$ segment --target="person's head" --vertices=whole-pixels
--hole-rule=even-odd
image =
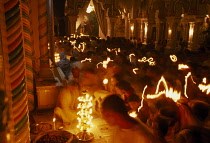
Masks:
[[[66,55],[65,52],[61,52],[59,53],[60,59],[61,60],[66,59]]]
[[[138,95],[134,94],[131,94],[128,98],[128,104],[132,110],[137,110],[141,103],[141,101]]]
[[[124,80],[121,80],[117,82],[116,86],[122,93],[120,94],[123,94],[127,96],[128,96],[134,93],[134,90],[130,84],[130,83]]]
[[[204,120],[208,117],[210,109],[210,105],[207,103],[203,101],[197,100],[190,100],[192,101],[188,102],[188,104],[192,111],[195,116],[201,121],[206,121]]]
[[[122,120],[120,119],[129,117],[125,103],[118,95],[114,94],[112,95],[110,95],[105,98],[102,102],[101,106],[101,110],[102,116],[107,123],[114,126],[117,125],[118,125],[119,120]]]

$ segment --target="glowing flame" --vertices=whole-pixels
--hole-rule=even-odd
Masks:
[[[133,111],[129,113],[129,116],[135,118],[137,117],[137,115],[136,111]]]
[[[78,128],[82,131],[87,130],[91,127],[91,122],[93,117],[91,116],[92,112],[92,99],[93,99],[91,95],[90,97],[90,95],[86,93],[86,94],[81,95],[83,96],[78,97],[79,102],[80,102],[77,107],[79,109],[80,109],[77,113],[77,114],[79,117],[77,118],[78,122],[77,127]]]
[[[85,60],[81,60],[81,63],[86,62],[84,61],[88,61],[91,62],[91,58],[85,58]]]
[[[170,55],[170,57],[173,62],[177,62],[177,56],[175,55]]]
[[[138,74],[137,73],[136,71],[140,69],[137,68],[134,68],[133,70],[134,74]]]
[[[129,55],[130,63],[132,59],[130,58],[133,56],[134,56],[136,55],[132,53],[132,54]]]
[[[152,99],[157,98],[163,94],[167,95],[165,96],[168,97],[174,100],[175,102],[180,99],[181,95],[181,92],[179,92],[176,90],[175,90],[172,88],[170,87],[169,89],[167,83],[164,77],[162,76],[157,85],[156,91],[154,95],[147,95],[147,96],[148,99]],[[160,92],[159,91],[159,87],[161,82],[162,82],[165,88],[165,90]]]
[[[57,121],[56,120],[55,116],[53,119],[53,122]]]
[[[138,62],[148,62],[150,64],[148,65],[154,66],[155,64],[155,62],[151,56],[148,60],[146,57],[141,58],[143,59],[138,59]]]
[[[199,89],[203,92],[206,92],[207,96],[210,92],[210,84],[206,85],[207,83],[207,79],[205,78],[203,78],[202,83],[198,85]]]
[[[117,50],[116,49],[115,47],[115,49],[111,49],[107,48],[107,51],[110,52]]]
[[[108,56],[106,61],[100,62],[96,65],[98,69],[98,65],[101,64],[102,64],[105,69],[107,69],[107,66],[110,61],[114,61],[112,60],[111,60]]]
[[[106,77],[103,81],[103,84],[108,84],[108,79]]]
[[[54,55],[55,61],[55,62],[59,62],[60,61],[60,57],[58,52],[57,54],[56,51]]]
[[[118,48],[118,52],[121,52],[120,48]]]
[[[191,76],[191,72],[187,72],[189,73],[185,76],[185,81],[184,90],[184,94],[186,98],[188,98],[187,93],[187,84],[189,76]]]
[[[189,68],[189,66],[184,64],[179,64],[178,66],[178,70],[190,69]]]
[[[87,8],[86,12],[89,13],[93,11],[94,11],[94,5],[93,7],[90,3]]]
[[[205,85],[207,83],[207,79],[205,78],[204,77],[202,81]]]
[[[144,88],[142,95],[141,105],[138,107],[138,113],[143,106],[144,96],[145,91],[147,87],[147,84]]]

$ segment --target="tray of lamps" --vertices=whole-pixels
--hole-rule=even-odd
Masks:
[[[73,134],[67,131],[61,130],[48,130],[50,131],[42,132],[36,136],[36,137],[33,142],[34,143],[71,143],[74,137]]]

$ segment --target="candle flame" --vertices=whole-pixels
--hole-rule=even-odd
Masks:
[[[93,117],[91,116],[92,112],[92,105],[93,107],[92,100],[93,100],[92,96],[91,96],[87,93],[83,94],[82,96],[78,97],[79,102],[80,102],[77,107],[79,109],[80,109],[77,113],[77,114],[79,117],[77,118],[78,122],[77,127],[78,128],[82,131],[90,129],[91,125],[92,127],[91,122]]]
[[[54,56],[55,60],[55,62],[59,62],[60,60],[60,58],[59,53],[55,52]]]
[[[136,55],[132,53],[132,54],[129,55],[130,63],[131,61],[131,57]]]
[[[173,62],[177,62],[177,56],[175,55],[170,55],[170,57]]]
[[[129,113],[129,116],[135,118],[137,117],[137,115],[136,111],[133,111]]]
[[[206,77],[205,78],[204,77],[202,81],[205,85],[207,82],[207,81]]]
[[[146,57],[141,58],[143,59],[138,59],[138,62],[148,62],[150,64],[148,65],[154,66],[155,64],[155,62],[153,58],[151,56],[148,60]]]
[[[188,98],[187,93],[187,87],[188,79],[191,75],[191,72],[187,72],[189,73],[185,76],[185,81],[184,90],[184,94],[186,98]]]
[[[112,60],[111,60],[108,56],[106,61],[100,62],[96,65],[98,69],[98,65],[101,64],[102,64],[105,69],[107,69],[107,66],[110,61],[114,61]]]
[[[57,121],[56,120],[55,116],[53,119],[53,122]]]
[[[206,92],[207,96],[210,92],[210,84],[207,85],[207,81],[206,76],[204,79],[203,77],[202,83],[198,85],[199,89],[203,92]]]
[[[162,95],[165,94],[165,96],[170,98],[174,100],[176,102],[180,99],[181,95],[181,92],[179,92],[176,90],[175,90],[172,88],[170,87],[169,89],[167,83],[164,77],[162,76],[157,85],[156,91],[154,95],[147,95],[147,96],[148,99],[152,99],[157,98]],[[160,91],[159,93],[159,89],[160,83],[163,83],[165,89],[164,91]]]
[[[88,61],[91,62],[91,58],[85,58],[85,60],[81,60],[81,63],[86,62],[84,61]]]
[[[178,70],[190,69],[189,68],[189,66],[184,64],[179,64],[178,66]]]
[[[108,79],[106,77],[103,81],[104,84],[108,84]]]
[[[136,71],[140,69],[137,68],[134,68],[133,70],[134,74],[138,74],[137,73]]]
[[[143,106],[144,96],[145,91],[147,87],[147,84],[144,88],[142,95],[141,104],[138,108],[138,113]]]

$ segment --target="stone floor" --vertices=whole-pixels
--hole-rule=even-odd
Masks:
[[[112,134],[111,135],[112,128],[109,126],[107,124],[101,117],[99,114],[92,114],[93,118],[92,122],[93,126],[90,130],[91,134],[92,132],[94,136],[94,139],[91,141],[88,142],[95,143],[109,143],[110,138]],[[47,109],[45,110],[38,110],[33,112],[32,115],[34,119],[36,124],[43,123],[48,123],[52,125],[52,128],[54,128],[53,115],[53,109]],[[76,118],[75,121],[74,121],[68,125],[64,127],[62,124],[56,125],[56,128],[61,128],[61,130],[65,130],[68,131],[76,136],[80,131],[76,128],[77,122]],[[38,134],[31,133],[31,139],[32,143],[34,143],[33,140],[35,140],[36,136],[40,135],[37,133]],[[80,142],[76,140],[76,138],[75,137],[74,143],[78,143]],[[61,127],[58,127],[59,126]]]

